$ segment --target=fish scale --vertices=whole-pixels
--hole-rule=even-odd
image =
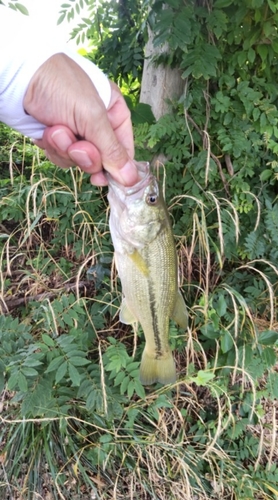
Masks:
[[[171,317],[174,305],[175,291],[177,286],[176,279],[177,274],[176,269],[176,265],[169,265],[175,257],[174,250],[174,244],[169,237],[168,231],[164,230],[160,235],[159,242],[156,239],[139,251],[139,252],[149,269],[149,276],[139,273],[135,263],[125,255],[117,255],[116,260],[118,264],[118,272],[121,279],[122,287],[126,302],[129,308],[140,323],[145,334],[148,338],[148,347],[156,351],[156,358],[158,355],[158,345],[161,344],[164,351],[168,348],[168,327],[167,320]],[[156,338],[155,331],[157,327],[160,333],[158,341]],[[148,308],[147,305],[153,303],[153,307]],[[168,272],[160,272],[165,268]]]

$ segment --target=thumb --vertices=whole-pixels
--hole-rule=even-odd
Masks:
[[[118,182],[124,185],[134,185],[138,179],[138,173],[133,160],[134,154],[133,135],[129,109],[127,107],[123,97],[118,88],[113,83],[111,100],[107,110],[100,99],[95,99],[93,112],[94,120],[88,120],[89,127],[85,128],[84,136],[86,140],[93,143],[99,150],[102,162],[103,168],[110,173],[113,178]]]
[[[94,143],[99,150],[101,155],[103,168],[118,182],[126,186],[132,186],[138,181],[138,173],[134,161],[129,157],[126,149],[118,140],[109,122],[109,120],[104,129],[106,136],[105,141],[102,139],[98,144],[97,137],[94,138]]]

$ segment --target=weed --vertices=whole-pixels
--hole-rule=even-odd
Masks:
[[[107,223],[107,204],[102,193],[89,185],[82,173],[60,171],[43,159],[25,169],[24,173],[13,171],[13,183],[3,183],[0,207],[2,229],[5,236],[1,240],[1,301],[3,313],[0,319],[0,383],[2,391],[1,431],[0,435],[2,472],[0,486],[3,497],[31,499],[35,494],[47,498],[144,498],[148,499],[181,498],[211,499],[216,498],[274,498],[278,476],[275,460],[276,444],[270,447],[265,426],[272,426],[271,443],[277,442],[275,413],[268,414],[266,407],[277,398],[276,347],[277,340],[275,276],[278,270],[269,260],[261,259],[231,266],[231,261],[226,255],[226,223],[237,240],[240,232],[240,221],[232,203],[208,191],[204,199],[186,195],[173,198],[170,205],[173,218],[190,203],[191,207],[186,229],[181,235],[179,223],[175,223],[181,282],[190,308],[189,332],[181,332],[171,323],[171,341],[180,375],[178,382],[169,387],[144,388],[137,379],[142,347],[140,328],[137,342],[130,327],[120,325],[118,320],[119,294],[116,276],[111,272],[112,250]],[[256,303],[265,316],[263,331],[257,326]],[[251,299],[246,299],[244,292],[252,281],[254,288]],[[214,226],[218,238],[210,236]]]

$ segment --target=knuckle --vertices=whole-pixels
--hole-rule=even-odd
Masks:
[[[121,161],[126,156],[124,150],[124,148],[115,140],[110,143],[109,144],[105,152],[105,160],[107,160],[110,162],[117,163]]]

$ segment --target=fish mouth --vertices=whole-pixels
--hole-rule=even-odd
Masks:
[[[126,187],[119,183],[106,171],[106,175],[108,182],[109,186],[114,187],[120,189],[124,192],[126,196],[130,196],[137,193],[143,189],[148,185],[150,180],[153,176],[150,172],[150,166],[149,162],[141,161],[133,161],[136,167],[138,172],[139,180],[136,184],[130,187]]]

